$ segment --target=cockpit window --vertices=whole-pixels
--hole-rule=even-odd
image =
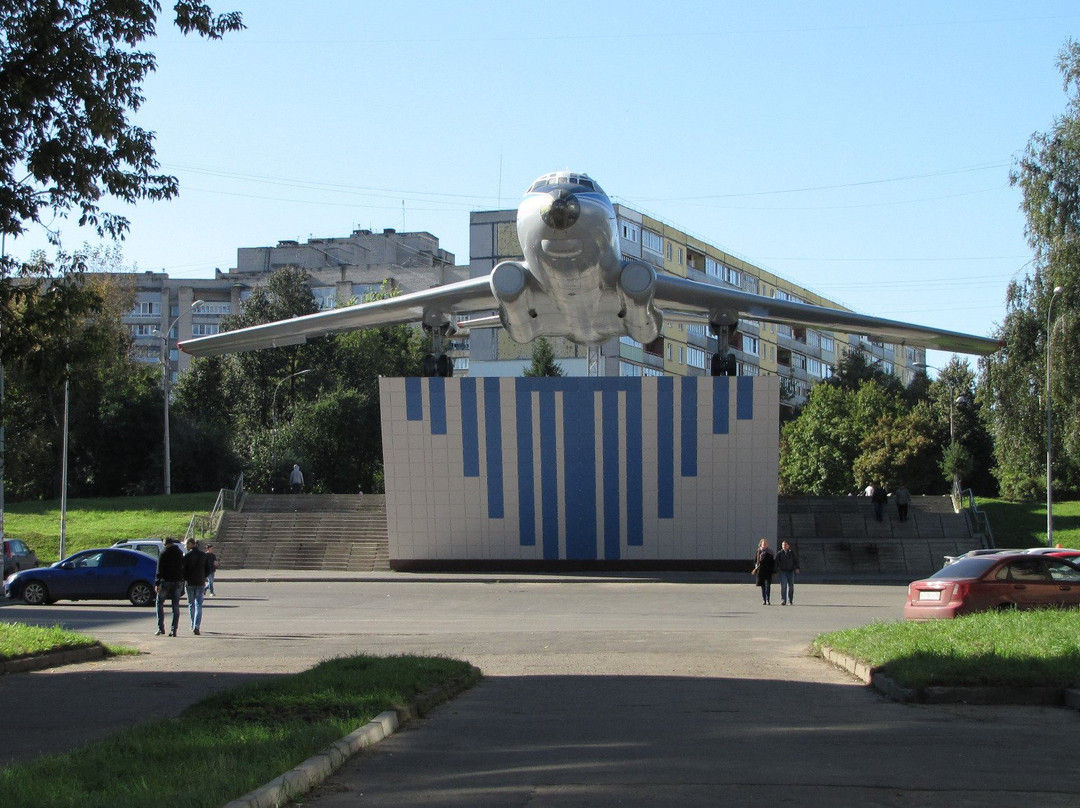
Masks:
[[[571,174],[554,172],[538,178],[529,189],[530,193],[544,190],[553,185],[574,185],[588,191],[602,191],[598,185],[585,174]]]

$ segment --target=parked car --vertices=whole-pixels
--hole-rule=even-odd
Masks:
[[[943,567],[948,566],[961,559],[975,556],[990,555],[995,555],[1004,551],[999,548],[981,548],[972,550],[960,555],[955,556],[945,555]]]
[[[1037,547],[1028,549],[1023,552],[1030,554],[1046,555],[1056,557],[1071,559],[1075,561],[1076,558],[1080,558],[1080,550],[1070,548],[1054,547]]]
[[[50,566],[21,571],[6,579],[4,585],[5,596],[11,599],[19,598],[31,605],[51,604],[58,600],[128,599],[136,606],[153,605],[155,597],[156,560],[145,553],[127,549],[105,548],[86,550],[76,553]]]
[[[1080,606],[1080,567],[1066,559],[1038,554],[1026,554],[1021,551],[975,556],[960,559],[925,579],[912,582],[908,587],[904,616],[910,620],[949,618],[981,611],[1012,608],[1029,609],[1044,606]]]
[[[121,540],[114,543],[113,548],[130,549],[145,553],[151,556],[155,559],[159,557],[165,546],[163,541],[158,539],[140,539],[136,540]]]
[[[35,553],[20,539],[3,539],[3,578],[13,573],[21,570],[34,568],[38,566],[38,560]]]

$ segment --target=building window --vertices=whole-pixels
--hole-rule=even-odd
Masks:
[[[629,242],[638,243],[640,239],[640,228],[634,223],[624,221],[622,224],[622,239]]]
[[[705,271],[706,275],[717,278],[723,278],[723,265],[718,261],[710,257],[706,256],[705,259]]]
[[[744,275],[743,289],[749,293],[758,294],[758,279],[752,276]]]
[[[693,367],[703,369],[706,367],[706,354],[703,350],[693,347],[688,347],[686,355],[686,365]]]
[[[335,287],[313,287],[312,291],[316,304],[320,310],[326,310],[335,308],[337,304]]]
[[[822,352],[835,353],[835,346],[833,338],[821,334],[820,341],[820,345]]]
[[[151,316],[160,317],[160,302],[144,301],[137,303],[133,311],[133,316]]]
[[[661,253],[663,249],[663,239],[659,234],[647,229],[642,229],[642,246],[657,253]]]
[[[453,360],[453,365],[455,372],[462,371],[468,371],[469,367],[469,361],[468,357],[455,357]]]
[[[755,356],[759,356],[759,342],[758,338],[743,334],[742,337],[742,352]]]
[[[194,309],[194,314],[213,315],[228,315],[232,313],[231,307],[231,303],[225,302],[212,302],[208,303],[203,303]]]
[[[372,296],[378,294],[382,291],[383,284],[379,283],[371,283],[367,284],[352,284],[351,293],[354,298],[359,301],[364,301],[368,299]]]
[[[192,337],[210,336],[219,333],[219,328],[218,324],[204,323],[192,323]]]
[[[730,284],[741,289],[742,287],[742,273],[730,267],[726,267],[726,281]]]
[[[156,336],[156,327],[149,324],[136,324],[131,326],[131,332],[134,337],[149,337]]]

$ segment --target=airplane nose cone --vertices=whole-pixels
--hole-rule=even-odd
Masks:
[[[580,205],[573,193],[566,190],[561,190],[550,194],[550,201],[541,210],[541,218],[546,225],[556,230],[566,230],[575,224],[581,213]]]

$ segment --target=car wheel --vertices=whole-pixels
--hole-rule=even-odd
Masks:
[[[128,591],[128,597],[134,606],[150,606],[154,601],[155,597],[154,588],[142,580],[133,584]]]
[[[22,598],[27,604],[34,605],[44,605],[50,603],[47,587],[41,581],[31,580],[24,585],[22,592]]]

